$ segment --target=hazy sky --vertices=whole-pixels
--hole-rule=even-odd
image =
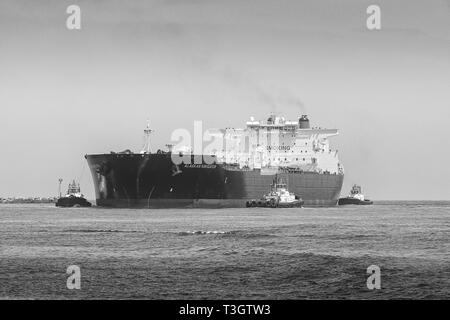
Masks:
[[[0,196],[56,195],[59,179],[81,179],[82,191],[90,198],[94,197],[92,180],[83,156],[88,153],[102,153],[127,149],[139,151],[142,145],[142,131],[149,117],[155,131],[153,138],[153,148],[163,148],[175,128],[193,128],[193,120],[204,120],[204,127],[243,127],[250,116],[265,120],[271,110],[293,119],[304,113],[308,114],[314,126],[339,128],[341,134],[332,140],[346,171],[343,193],[347,193],[352,183],[360,183],[367,195],[375,199],[450,199],[450,1],[380,1],[220,0],[120,1],[0,0]],[[77,3],[82,9],[82,30],[71,31],[66,28],[66,7]],[[381,31],[366,30],[366,7],[377,3],[381,8]]]

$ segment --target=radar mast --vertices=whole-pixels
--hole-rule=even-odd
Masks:
[[[147,120],[147,126],[144,130],[144,143],[143,148],[141,152],[141,154],[149,154],[151,153],[150,142],[150,137],[154,130],[150,128],[150,122],[151,121]]]

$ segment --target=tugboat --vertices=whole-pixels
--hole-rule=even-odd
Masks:
[[[246,202],[246,207],[260,207],[281,208],[285,208],[302,207],[304,201],[293,193],[289,192],[285,183],[275,178],[271,186],[271,191],[260,199],[253,199]]]
[[[364,195],[361,192],[361,187],[355,184],[352,188],[350,192],[350,195],[344,198],[340,198],[338,202],[339,205],[347,205],[351,204],[358,205],[370,205],[374,202],[368,199],[365,199]]]
[[[67,194],[64,196],[60,196],[57,201],[56,204],[57,207],[91,207],[91,203],[87,201],[81,193],[80,187],[81,186],[74,181],[76,180],[73,180],[73,182],[69,184]]]

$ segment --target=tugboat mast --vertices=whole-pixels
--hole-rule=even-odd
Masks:
[[[151,153],[150,142],[150,137],[152,132],[154,132],[154,130],[150,128],[150,122],[148,119],[147,123],[147,127],[144,130],[144,143],[143,148],[141,152],[141,154],[149,154]]]
[[[58,179],[59,183],[59,198],[63,197],[62,196],[61,189],[61,185],[63,181],[63,179],[61,178]]]

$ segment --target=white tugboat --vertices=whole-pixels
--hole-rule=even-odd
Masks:
[[[352,188],[350,192],[349,196],[348,196],[344,198],[340,198],[338,202],[339,205],[346,205],[350,204],[361,205],[369,205],[373,204],[373,201],[366,199],[365,198],[361,191],[361,187],[355,184]]]
[[[91,207],[91,203],[86,200],[81,192],[80,185],[75,182],[75,179],[73,182],[69,184],[67,194],[64,196],[60,196],[56,204],[57,207]]]
[[[304,201],[293,193],[288,191],[287,186],[284,182],[275,178],[271,187],[271,191],[262,198],[258,200],[253,199],[246,202],[246,207],[260,207],[283,208],[302,207]]]

